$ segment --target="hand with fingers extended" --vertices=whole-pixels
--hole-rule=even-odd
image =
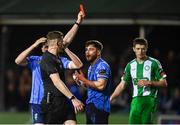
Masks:
[[[82,112],[84,109],[84,104],[79,100],[75,97],[72,99],[71,100],[71,101],[74,107],[75,113]]]

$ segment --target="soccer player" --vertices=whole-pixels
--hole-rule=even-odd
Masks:
[[[86,102],[86,123],[89,124],[108,124],[108,120],[110,111],[110,100],[109,102],[111,92],[112,84],[111,72],[110,67],[106,61],[101,58],[101,54],[103,47],[102,43],[96,40],[90,40],[86,42],[85,46],[85,50],[86,60],[91,64],[88,69],[88,76],[87,80],[82,72],[83,71],[77,72],[75,73],[76,79],[74,80],[79,81],[81,81],[87,88],[88,93],[87,96],[88,96]]]
[[[30,53],[41,44],[42,44],[42,52],[45,52],[48,48],[49,47],[45,44],[46,42],[46,38],[43,37],[39,39],[28,48],[18,55],[15,61],[16,64],[24,66],[28,65],[28,66],[32,72],[32,85],[30,102],[29,103],[31,104],[32,116],[33,124],[43,124],[42,111],[41,104],[42,98],[44,95],[44,90],[42,81],[40,73],[40,70],[39,63],[42,57],[43,56],[29,56]],[[71,43],[79,28],[79,26],[82,22],[84,18],[84,16],[82,12],[81,11],[78,13],[78,17],[76,21],[76,22],[70,30],[65,36],[63,39],[63,43],[66,47],[67,46]]]
[[[76,69],[82,67],[82,63],[77,56],[73,53],[67,48],[65,47],[64,49],[63,40],[63,34],[60,32],[56,31],[52,31],[47,34],[47,38],[48,50],[44,53],[43,54],[42,59],[40,63],[40,67],[42,79],[44,84],[44,96],[42,102],[42,107],[44,115],[44,119],[46,124],[72,124],[70,125],[76,124],[76,119],[75,112],[77,112],[83,110],[83,108],[84,104],[75,97],[69,90],[64,82],[65,82],[65,69]],[[70,57],[71,61],[66,58],[59,55],[62,51],[66,51],[64,52]],[[74,107],[74,109],[69,102],[69,100],[71,101]]]
[[[152,123],[152,115],[156,109],[158,87],[165,87],[167,86],[166,75],[162,68],[161,64],[158,60],[148,56],[146,54],[148,47],[148,43],[146,39],[140,38],[135,38],[133,42],[133,50],[136,56],[136,58],[128,63],[126,66],[125,70],[120,82],[113,93],[110,98],[110,102],[111,101],[121,93],[130,82],[134,83],[133,84],[133,93],[130,112],[129,121],[130,124],[147,124]]]

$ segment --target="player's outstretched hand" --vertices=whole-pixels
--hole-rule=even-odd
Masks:
[[[74,107],[75,113],[76,113],[80,112],[84,110],[84,105],[81,101],[76,98],[75,98],[71,100]]]

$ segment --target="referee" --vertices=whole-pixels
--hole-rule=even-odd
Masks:
[[[52,31],[47,34],[47,38],[48,50],[43,54],[42,59],[40,63],[40,66],[42,78],[44,85],[44,96],[42,102],[42,107],[44,115],[44,118],[45,124],[76,124],[76,120],[75,113],[76,112],[83,110],[83,103],[76,98],[75,97],[69,90],[64,82],[65,81],[64,72],[66,68],[71,69],[76,69],[82,67],[82,63],[78,57],[67,48],[64,49],[63,42],[63,35],[61,32],[57,31]],[[70,57],[71,61],[66,58],[59,55],[60,52],[63,52],[63,49],[69,57]],[[74,107],[74,108],[71,106],[70,101],[71,101]]]

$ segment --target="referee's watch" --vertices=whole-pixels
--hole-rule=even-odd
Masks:
[[[73,23],[76,24],[79,28],[80,25],[81,24],[77,22]]]
[[[72,96],[68,99],[71,101],[76,98],[74,97],[76,96]]]

